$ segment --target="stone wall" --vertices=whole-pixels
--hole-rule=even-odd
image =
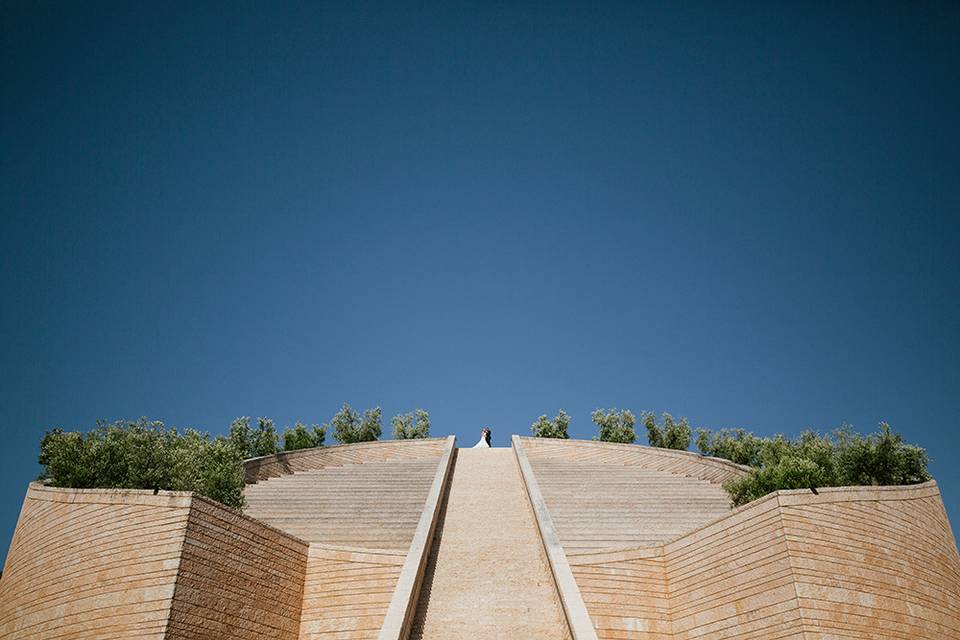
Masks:
[[[960,557],[935,482],[906,487],[854,487],[776,492],[669,543],[631,550],[568,554],[569,561],[599,637],[624,639],[727,640],[837,638],[874,638],[879,640],[960,639]]]
[[[567,558],[583,599],[594,625],[598,638],[605,639],[634,638],[646,640],[667,640],[672,637],[670,614],[662,545],[653,548],[618,551],[568,554]]]
[[[300,632],[300,640],[316,640],[342,638],[376,638],[382,626],[406,556],[405,552],[383,552],[330,548],[314,544],[310,548],[304,592]]]
[[[664,553],[673,632],[678,640],[737,638],[741,640],[788,637],[802,639],[793,575],[776,494],[665,545]]]
[[[297,640],[307,544],[219,505],[187,493],[128,490],[77,490],[52,488],[33,483],[27,493],[0,583],[0,636],[6,640],[42,640],[183,639],[216,638]]]
[[[805,492],[780,492],[778,500],[793,573],[803,627],[808,636],[860,638],[880,634],[884,638],[960,638],[960,562],[955,541],[936,485],[932,482],[914,487],[903,487],[822,489],[818,497]]]
[[[298,637],[308,544],[204,498],[195,497],[191,505],[170,616],[167,639],[198,640],[202,638],[229,638],[233,640],[294,640]]]
[[[94,490],[53,489],[34,483],[27,492],[0,582],[0,637],[9,640],[101,640],[137,638],[158,640],[164,637],[174,592],[179,560],[190,512],[190,495],[169,492]]]

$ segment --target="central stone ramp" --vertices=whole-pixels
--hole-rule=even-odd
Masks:
[[[443,515],[438,525],[425,574],[411,637],[426,640],[501,640],[505,638],[559,640],[571,638],[512,448],[458,449],[445,502]]]

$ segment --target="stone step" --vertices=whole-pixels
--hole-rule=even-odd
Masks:
[[[245,488],[246,514],[310,542],[374,548],[404,548],[409,544],[419,519],[438,464],[438,458],[429,459],[380,461],[300,471],[264,480]]]

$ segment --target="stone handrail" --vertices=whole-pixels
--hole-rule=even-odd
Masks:
[[[597,635],[578,586],[571,570],[548,509],[541,493],[532,469],[524,451],[520,436],[512,435],[513,447],[521,472],[526,490],[537,522],[540,535],[556,585],[571,634],[573,640],[597,640]]]
[[[379,640],[404,640],[408,637],[415,613],[420,590],[440,511],[442,500],[455,450],[455,436],[448,436],[428,495],[386,614],[379,636]]]

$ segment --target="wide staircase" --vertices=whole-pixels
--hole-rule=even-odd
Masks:
[[[411,541],[437,467],[437,459],[425,458],[366,462],[297,472],[267,479],[246,487],[245,494],[247,502],[245,513],[311,543],[383,550],[407,550]]]
[[[570,635],[514,455],[510,448],[458,449],[442,517],[438,525],[421,591],[411,637],[426,640],[487,639],[562,640]]]
[[[730,498],[719,484],[662,470],[592,461],[583,462],[566,459],[541,458],[530,461],[564,547],[569,552],[662,544],[730,512]]]

